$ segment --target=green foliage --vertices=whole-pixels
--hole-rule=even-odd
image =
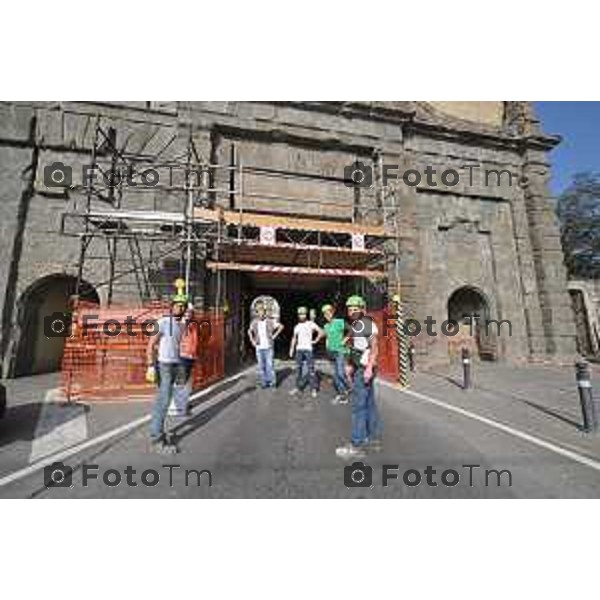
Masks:
[[[568,189],[560,196],[556,208],[561,227],[561,235],[566,265],[570,275],[580,277],[600,277],[600,173],[586,173],[577,174]]]

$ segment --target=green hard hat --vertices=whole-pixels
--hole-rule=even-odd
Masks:
[[[346,304],[347,307],[353,306],[354,307],[364,308],[366,307],[366,303],[364,299],[360,296],[358,295],[352,295],[347,299]]]
[[[188,300],[188,296],[184,294],[175,294],[172,298],[171,303],[174,304],[178,303],[187,304]]]
[[[308,311],[306,307],[302,306],[298,308],[297,311],[298,314],[308,314]]]
[[[324,313],[327,311],[333,311],[333,306],[330,304],[324,304],[321,309],[322,313]]]

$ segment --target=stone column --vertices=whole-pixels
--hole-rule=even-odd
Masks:
[[[548,355],[566,358],[570,358],[575,355],[575,325],[571,301],[567,289],[567,279],[558,223],[548,191],[549,167],[545,159],[545,151],[530,147],[525,151],[523,168],[525,203],[537,282],[542,324],[545,340],[545,350]]]
[[[548,185],[550,174],[547,152],[556,146],[560,139],[544,135],[530,102],[518,101],[505,103],[504,125],[506,130],[516,137],[521,138],[523,203],[516,201],[514,207],[516,235],[523,232],[523,220],[527,223],[530,251],[524,253],[525,278],[527,279],[528,266],[533,263],[539,310],[532,306],[527,291],[534,291],[531,284],[525,294],[526,305],[531,331],[531,349],[534,355],[544,353],[549,356],[570,360],[576,353],[574,315],[567,287],[567,278],[558,224]]]
[[[545,352],[545,336],[541,318],[537,280],[534,260],[531,243],[529,226],[523,193],[520,188],[510,201],[511,218],[520,287],[520,298],[524,317],[528,350],[524,357],[542,356]]]

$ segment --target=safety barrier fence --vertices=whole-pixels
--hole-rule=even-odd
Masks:
[[[169,313],[169,304],[154,303],[141,307],[121,307],[101,308],[96,305],[83,303],[78,305],[71,317],[71,336],[66,338],[62,364],[62,390],[68,401],[79,400],[93,401],[126,400],[151,397],[155,392],[155,386],[145,380],[147,364],[147,348],[151,335],[156,335],[157,320]],[[194,363],[191,381],[193,389],[200,389],[224,378],[224,322],[222,314],[209,311],[194,313],[194,319],[198,325],[198,358]]]
[[[154,303],[141,307],[122,307],[101,308],[94,304],[80,303],[71,316],[71,335],[66,338],[62,362],[61,385],[64,396],[70,401],[122,401],[148,398],[154,395],[156,387],[145,380],[147,364],[147,347],[156,324],[160,318],[169,314],[169,304]],[[198,325],[198,359],[194,362],[191,381],[193,390],[201,389],[223,378],[225,370],[224,341],[224,319],[222,314],[212,311],[196,312],[193,317]],[[399,382],[398,338],[395,331],[395,314],[392,308],[369,312],[379,329],[379,348],[378,373],[383,379]]]
[[[369,315],[375,322],[379,331],[378,342],[379,357],[378,362],[378,375],[386,380],[399,382],[398,339],[396,333],[394,307],[377,311],[369,311]]]

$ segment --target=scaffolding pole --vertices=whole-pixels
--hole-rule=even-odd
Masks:
[[[60,224],[63,234],[80,236],[77,290],[81,290],[87,260],[94,258],[88,251],[93,238],[107,239],[108,280],[100,285],[108,285],[108,300],[112,301],[114,284],[133,272],[134,277],[125,281],[137,284],[139,296],[144,301],[160,291],[151,287],[146,270],[150,263],[140,245],[141,241],[149,245],[149,256],[157,262],[177,252],[177,244],[167,253],[155,253],[156,244],[177,241],[179,249],[179,272],[184,277],[186,295],[194,294],[192,283],[193,260],[200,244],[205,258],[210,256],[216,272],[215,307],[218,311],[222,305],[224,265],[239,263],[240,252],[248,252],[255,246],[271,247],[263,243],[259,235],[263,227],[272,227],[279,232],[273,243],[281,260],[287,261],[290,266],[334,274],[334,266],[350,268],[362,278],[361,286],[370,275],[379,277],[379,260],[389,265],[389,238],[396,238],[395,261],[399,262],[397,207],[382,184],[382,156],[376,156],[376,189],[368,191],[356,188],[347,190],[349,202],[331,201],[328,191],[322,199],[293,197],[287,184],[281,189],[269,185],[259,194],[253,188],[256,178],[312,180],[341,186],[346,183],[343,179],[324,175],[298,173],[266,167],[247,167],[253,178],[246,182],[246,171],[237,145],[232,145],[228,166],[201,159],[194,144],[192,124],[188,128],[186,150],[175,159],[165,155],[166,148],[172,146],[177,134],[173,134],[165,147],[156,155],[119,151],[113,130],[105,132],[100,117],[96,116],[94,142],[91,152],[91,164],[105,172],[104,159],[113,170],[117,165],[128,167],[146,162],[158,167],[162,165],[185,170],[185,183],[169,180],[169,185],[158,185],[149,189],[124,187],[123,179],[107,194],[106,189],[89,177],[85,187],[75,188],[72,193],[85,192],[85,211],[65,213]],[[256,209],[256,199],[302,205],[298,213]],[[180,210],[157,210],[156,193],[179,196],[181,201]],[[308,217],[309,207],[317,202],[331,209],[328,219]],[[128,240],[129,263],[123,273],[119,268],[121,241]],[[153,193],[152,210],[137,209],[139,198],[146,192]],[[229,186],[219,186],[218,169],[228,174]],[[80,229],[78,234],[66,232],[71,216]],[[203,197],[214,194],[214,208],[207,207]],[[383,223],[373,224],[371,215],[383,213]],[[394,269],[397,289],[400,293],[399,268],[397,263]],[[363,246],[355,246],[354,237],[363,236]],[[198,191],[202,198],[196,207]],[[192,181],[195,172],[201,176]],[[83,218],[83,226],[75,219]],[[208,186],[203,185],[208,174]]]

